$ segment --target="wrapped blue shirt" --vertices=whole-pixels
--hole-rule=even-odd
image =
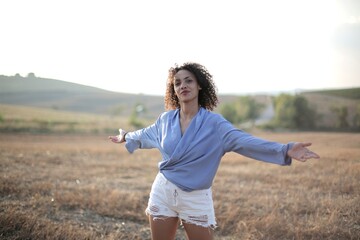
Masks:
[[[137,149],[144,149],[157,148],[160,152],[162,156],[162,160],[158,164],[159,170],[168,180],[176,185],[184,191],[192,191],[210,188],[220,163],[221,159],[225,153],[233,151],[247,157],[266,162],[282,165],[291,165],[291,158],[287,157],[287,151],[292,147],[293,143],[282,144],[265,140],[251,135],[234,127],[233,125],[219,114],[214,113],[202,108],[201,108],[191,121],[184,134],[181,133],[180,118],[180,110],[178,109],[162,113],[154,124],[146,128],[132,132],[127,133],[125,138],[126,142],[125,146],[130,153],[134,152]]]

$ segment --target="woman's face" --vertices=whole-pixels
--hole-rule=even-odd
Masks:
[[[180,102],[198,101],[199,90],[201,90],[201,87],[200,87],[194,74],[187,70],[180,70],[175,74],[174,79],[174,90]]]

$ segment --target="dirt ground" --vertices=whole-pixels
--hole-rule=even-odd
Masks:
[[[144,212],[152,182],[157,172],[157,163],[160,159],[160,154],[155,150],[141,150],[131,154],[127,153],[123,146],[108,142],[107,136],[95,135],[66,135],[0,134],[0,239],[151,239],[147,218]],[[213,195],[218,227],[215,231],[215,239],[360,239],[360,134],[344,133],[270,133],[260,132],[255,135],[271,140],[283,142],[296,141],[313,141],[312,149],[321,156],[321,160],[312,160],[305,163],[295,162],[288,168],[248,159],[235,153],[228,153],[224,157],[213,185]],[[180,225],[176,239],[185,239],[185,234]]]

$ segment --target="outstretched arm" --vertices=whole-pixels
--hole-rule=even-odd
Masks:
[[[113,142],[116,143],[121,143],[125,142],[125,135],[128,133],[122,129],[119,129],[119,135],[115,136],[111,136],[107,137]]]
[[[309,159],[314,158],[318,159],[320,156],[306,147],[311,146],[311,143],[306,143],[298,142],[294,144],[292,148],[288,150],[287,155],[292,158],[302,162],[304,162]]]

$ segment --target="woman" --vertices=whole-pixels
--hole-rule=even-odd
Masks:
[[[248,157],[266,162],[282,165],[290,165],[293,158],[303,162],[311,158],[320,158],[317,154],[306,148],[312,143],[295,143],[281,144],[260,139],[233,127],[231,123],[218,114],[211,112],[218,104],[215,86],[211,75],[204,66],[196,63],[186,63],[182,65],[170,68],[168,78],[165,99],[166,112],[160,115],[155,124],[143,129],[128,133],[121,129],[119,136],[109,136],[112,142],[119,143],[126,142],[125,146],[130,153],[137,149],[158,148],[162,156],[162,160],[159,164],[159,172],[152,187],[146,212],[149,217],[152,239],[174,239],[179,221],[183,224],[188,239],[213,239],[213,230],[216,226],[211,187],[221,159],[226,152],[233,151]]]

